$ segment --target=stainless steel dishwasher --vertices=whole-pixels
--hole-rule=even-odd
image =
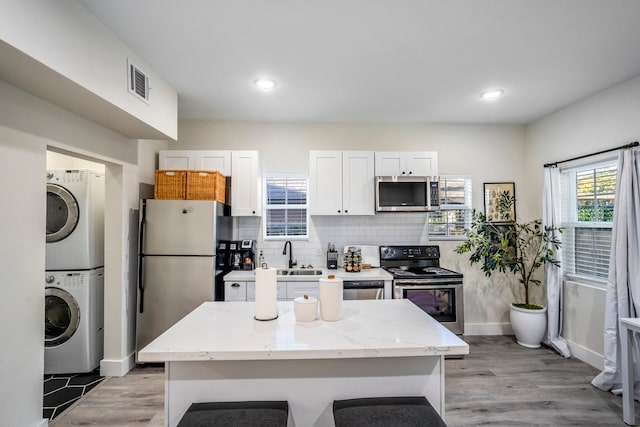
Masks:
[[[343,300],[355,300],[378,299],[384,299],[384,280],[343,280]]]

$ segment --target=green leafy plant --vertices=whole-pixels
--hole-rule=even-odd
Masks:
[[[518,307],[530,309],[543,309],[538,305],[530,304],[529,297],[529,292],[531,284],[540,286],[541,281],[533,276],[536,270],[547,263],[559,266],[561,262],[554,257],[561,244],[558,236],[562,229],[555,227],[544,227],[539,219],[524,223],[518,223],[513,217],[513,222],[499,224],[493,223],[487,219],[486,215],[473,210],[471,229],[465,230],[466,241],[455,249],[457,253],[462,254],[469,253],[471,265],[478,263],[483,271],[488,278],[496,271],[513,273],[517,275],[519,283],[524,287],[525,303],[513,303]],[[506,192],[501,192],[497,199],[497,209],[501,215],[508,215],[515,201],[515,197]]]

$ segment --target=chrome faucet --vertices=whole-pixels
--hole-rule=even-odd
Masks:
[[[297,265],[297,261],[293,262],[292,250],[292,246],[291,241],[286,241],[284,245],[284,246],[282,254],[285,255],[287,254],[287,245],[289,245],[289,261],[288,265],[290,269],[291,268],[296,265]]]

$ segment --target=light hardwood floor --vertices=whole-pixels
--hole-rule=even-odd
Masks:
[[[527,349],[517,345],[512,336],[471,336],[462,338],[470,344],[470,354],[463,359],[446,359],[446,420],[449,427],[484,426],[627,426],[622,421],[622,403],[620,397],[593,387],[589,382],[599,371],[576,359],[564,359],[548,348]],[[138,367],[122,378],[108,378],[71,408],[49,424],[53,427],[80,426],[155,427],[163,425],[163,369],[159,367]],[[640,421],[640,404],[636,404],[636,416]]]

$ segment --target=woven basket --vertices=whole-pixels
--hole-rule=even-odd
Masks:
[[[186,198],[186,193],[187,171],[183,170],[156,170],[155,174],[154,199],[183,200]]]
[[[191,200],[215,200],[222,203],[225,203],[225,199],[226,177],[218,171],[192,170],[187,171],[186,199]]]

